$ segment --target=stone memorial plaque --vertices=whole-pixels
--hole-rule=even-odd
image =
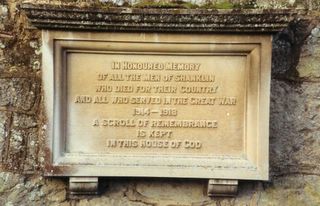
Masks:
[[[245,179],[268,180],[268,133],[271,39],[270,35],[240,35],[182,34],[110,33],[65,32],[43,31],[43,68],[45,99],[49,119],[48,148],[46,174],[51,176],[119,176],[168,177],[224,179]]]

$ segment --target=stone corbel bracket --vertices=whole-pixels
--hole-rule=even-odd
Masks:
[[[153,9],[125,8],[121,7],[101,9],[99,8],[82,8],[70,6],[62,6],[43,4],[23,4],[19,7],[25,11],[33,26],[40,29],[88,30],[97,31],[115,31],[158,32],[175,32],[220,33],[224,32],[253,33],[270,33],[279,31],[287,27],[288,23],[294,19],[307,14],[308,12],[304,10],[292,10],[288,9],[276,10],[242,9],[227,9],[223,10],[205,9]]]

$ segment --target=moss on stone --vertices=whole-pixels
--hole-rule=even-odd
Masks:
[[[178,6],[174,3],[161,1],[157,2],[148,0],[144,0],[142,1],[141,1],[133,5],[133,7],[140,8],[175,8]]]
[[[154,0],[141,0],[132,7],[139,8],[173,8],[194,9],[198,8],[209,9],[242,9],[240,8],[249,9],[256,8],[255,0],[250,0],[239,3],[232,3],[228,1],[216,2],[209,2],[202,5],[201,5],[194,3],[182,1],[178,0],[179,1],[168,1],[162,0],[158,1]]]
[[[193,9],[198,8],[199,6],[190,2],[178,1],[170,1],[172,2],[164,1],[159,1],[147,0],[143,0],[134,5],[133,6],[137,8],[176,8]]]
[[[257,7],[256,1],[254,0],[249,0],[242,2],[239,7],[245,9],[253,9]]]
[[[213,3],[205,4],[204,3],[203,8],[212,9],[233,9],[235,5],[229,2],[220,2],[218,3]]]

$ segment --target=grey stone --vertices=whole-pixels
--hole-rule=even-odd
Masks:
[[[317,38],[320,38],[320,26],[315,28],[312,30],[312,35]]]
[[[272,63],[272,76],[278,78],[294,79],[299,78],[299,73],[297,70],[297,66],[299,62],[301,51],[306,38],[307,39],[315,25],[311,21],[305,20],[299,20],[290,23],[288,27],[282,31],[273,36],[273,40]]]
[[[317,25],[319,26],[314,29],[313,29],[312,33],[306,41],[303,47],[302,48],[302,52],[301,52],[299,64],[297,66],[297,70],[299,73],[299,77],[304,79],[308,81],[320,81],[320,71],[319,67],[320,63],[320,25]]]
[[[17,128],[31,128],[36,127],[38,123],[37,122],[36,117],[33,115],[29,115],[17,113],[14,113],[13,118],[13,126]]]
[[[5,146],[5,142],[7,135],[6,126],[8,123],[8,113],[6,112],[0,111],[0,153],[1,155],[3,151]],[[2,159],[1,157],[0,159]]]
[[[27,151],[26,159],[24,161],[24,171],[33,173],[34,172],[41,166],[39,163],[38,156],[39,146],[38,134],[37,129],[31,129],[28,134],[27,149],[28,153]]]
[[[4,193],[9,191],[18,184],[23,182],[24,178],[21,175],[8,172],[0,172],[0,195]]]
[[[263,191],[259,192],[259,205],[264,206],[277,205],[300,206],[298,205],[318,206],[320,203],[320,190],[319,183],[320,185],[320,180],[319,176],[313,176],[296,175],[292,176],[285,177],[274,179],[274,184],[268,185]]]
[[[0,5],[0,20],[1,20],[7,17],[8,13],[8,7],[4,5]]]
[[[0,79],[0,106],[13,107],[17,109],[28,110],[29,110],[35,105],[37,93],[38,91],[37,87],[37,83],[28,79],[24,78],[13,78],[11,79],[8,78],[4,79]]]
[[[151,182],[147,182],[149,181],[143,182],[137,182],[135,187],[131,187],[126,193],[129,199],[135,200],[134,199],[140,200],[146,203],[153,204],[162,201],[167,205],[187,205],[191,203],[197,203],[211,200],[204,194],[203,189],[206,183],[204,181],[184,180],[186,181],[162,180],[155,180]],[[179,196],[175,195],[179,192]],[[166,188],[165,190],[162,188]]]
[[[12,132],[10,140],[10,145],[11,151],[20,151],[22,148],[24,143],[25,135],[23,131],[19,130],[12,130]]]
[[[276,176],[295,173],[320,173],[320,166],[317,162],[320,158],[320,145],[314,144],[319,141],[320,117],[319,112],[320,106],[320,83],[310,83],[306,82],[301,85],[274,80],[272,83],[271,98],[270,135],[270,161],[272,174]]]
[[[297,14],[297,10],[286,10],[286,12],[275,10],[259,10],[259,12],[252,10],[247,10],[231,9],[227,10],[207,9],[204,8],[200,9],[162,9],[126,8],[117,7],[115,8],[102,7],[103,9],[98,10],[91,7],[84,7],[81,12],[79,9],[70,7],[63,7],[51,4],[46,4],[38,5],[28,3],[20,5],[32,22],[34,26],[40,29],[54,29],[81,30],[113,31],[154,32],[236,32],[240,33],[249,32],[276,32],[286,28],[289,22],[293,20]],[[304,13],[299,16],[304,19]],[[82,24],[85,20],[86,24]]]
[[[34,172],[34,170],[39,167],[38,162],[38,151],[39,149],[37,128],[30,128],[28,129],[12,129],[12,130],[9,142],[9,146],[6,151],[7,157],[3,163],[8,169],[16,171]]]

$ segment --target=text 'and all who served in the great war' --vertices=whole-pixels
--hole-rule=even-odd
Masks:
[[[168,149],[170,148],[201,149],[203,143],[199,140],[194,140],[184,139],[179,136],[179,129],[214,129],[218,128],[218,120],[206,119],[179,119],[179,114],[183,114],[185,110],[192,106],[197,106],[199,110],[203,106],[233,106],[237,105],[237,97],[233,96],[219,95],[219,86],[216,80],[216,75],[212,72],[201,72],[201,63],[146,62],[113,61],[106,72],[99,72],[95,78],[96,84],[94,85],[90,94],[75,94],[74,103],[84,105],[115,105],[131,105],[132,113],[126,113],[124,118],[100,117],[93,119],[92,126],[96,128],[110,128],[114,129],[129,128],[135,128],[136,132],[128,138],[107,138],[107,148],[157,148]],[[180,106],[185,105],[185,109],[179,109],[173,106]],[[157,119],[154,117],[161,118],[176,118],[174,119]],[[139,117],[144,117],[147,119],[139,119]]]

